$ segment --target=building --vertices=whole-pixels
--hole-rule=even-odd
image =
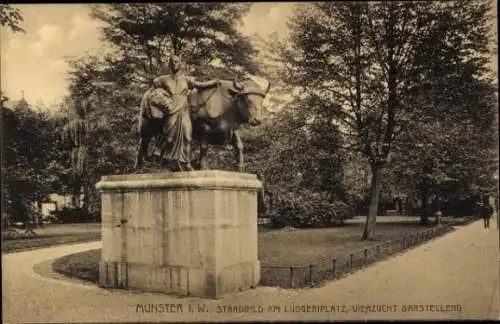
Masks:
[[[73,200],[71,195],[60,195],[56,193],[49,194],[49,199],[41,204],[41,211],[42,219],[44,220],[48,219],[51,213],[55,212],[64,208],[64,207],[71,208],[75,207],[73,204]],[[80,197],[80,206],[83,202],[83,193]]]

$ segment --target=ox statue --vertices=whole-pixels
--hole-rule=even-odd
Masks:
[[[213,86],[194,89],[188,96],[188,104],[192,127],[192,136],[200,145],[199,165],[201,169],[207,169],[206,157],[209,145],[225,145],[229,144],[233,147],[240,172],[244,172],[243,144],[237,130],[242,124],[259,125],[264,112],[263,101],[270,88],[270,82],[254,76],[249,76],[240,81],[221,80]],[[139,119],[139,126],[140,140],[136,160],[135,168],[141,167],[142,158],[147,158],[147,149],[149,142],[155,135],[158,139],[156,144],[160,151],[160,159],[162,160],[166,152],[172,147],[161,137],[165,137],[164,130],[170,114],[161,112],[157,105],[152,105],[149,115],[143,113],[144,105],[152,102],[150,97],[155,95],[153,90],[148,90],[143,97]],[[179,170],[183,170],[179,163]],[[167,99],[165,105],[169,104]]]

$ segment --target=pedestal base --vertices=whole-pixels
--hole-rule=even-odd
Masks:
[[[99,281],[101,287],[110,288],[115,288],[134,289],[146,291],[181,295],[182,296],[195,296],[211,298],[217,298],[227,292],[245,290],[256,286],[260,278],[260,264],[258,261],[253,263],[244,263],[212,271],[205,269],[192,269],[184,267],[164,266],[154,266],[142,264],[111,262],[101,261],[99,267],[100,276]]]
[[[217,298],[224,293],[247,289],[258,284],[260,277],[260,264],[257,258],[257,199],[256,192],[262,186],[255,175],[220,171],[197,171],[193,172],[128,175],[103,177],[97,186],[101,189],[102,209],[102,258],[99,269],[99,282],[102,287],[133,289],[202,297]]]

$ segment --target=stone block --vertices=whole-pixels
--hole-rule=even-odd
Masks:
[[[188,294],[192,296],[204,296],[205,294],[206,282],[206,271],[202,269],[196,268],[191,268],[187,273],[188,279],[187,277],[188,287]]]
[[[124,262],[121,262],[116,264],[116,272],[117,284],[116,282],[117,287],[122,288],[127,288],[128,284],[128,263]]]
[[[100,261],[99,264],[99,286],[102,287],[107,287],[109,284],[110,286],[110,281],[108,278],[107,262],[103,261]]]
[[[138,264],[128,263],[128,280],[127,287],[134,289],[138,289],[148,291],[150,286],[151,276],[152,276],[151,272],[152,267],[145,264]]]

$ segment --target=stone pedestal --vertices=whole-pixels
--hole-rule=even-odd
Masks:
[[[96,187],[101,190],[102,210],[102,259],[100,263],[99,278],[101,287],[124,288],[202,297],[216,298],[227,292],[242,290],[257,285],[260,279],[260,266],[257,253],[257,191],[262,185],[255,175],[222,171],[195,171],[190,172],[139,174],[104,176]]]

